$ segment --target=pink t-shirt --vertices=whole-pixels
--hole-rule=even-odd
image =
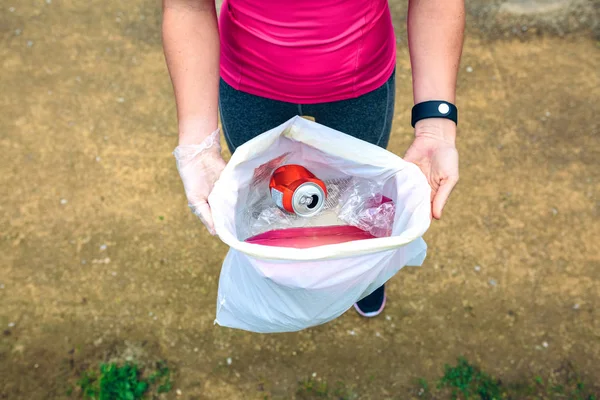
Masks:
[[[219,23],[221,43],[221,78],[231,86],[247,93],[282,101],[305,104],[328,102],[358,97],[379,87],[390,77],[395,66],[395,37],[387,0],[224,0]]]

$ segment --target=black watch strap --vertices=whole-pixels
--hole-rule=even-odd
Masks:
[[[435,101],[428,101],[416,104],[412,109],[411,125],[414,128],[417,122],[423,119],[430,118],[444,118],[452,120],[457,124],[458,116],[458,111],[456,106],[450,102],[433,100]]]

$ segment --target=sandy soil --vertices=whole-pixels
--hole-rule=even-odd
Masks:
[[[569,360],[592,381],[600,381],[600,250],[600,192],[600,89],[600,48],[592,35],[563,36],[535,35],[485,41],[471,28],[467,37],[459,80],[461,180],[448,206],[443,221],[435,223],[425,237],[431,250],[423,268],[405,268],[391,281],[385,317],[365,321],[352,312],[327,325],[293,334],[261,335],[213,327],[219,269],[227,247],[208,235],[188,209],[171,152],[176,143],[175,107],[160,44],[158,3],[151,1],[1,1],[0,24],[0,110],[0,311],[0,399],[62,399],[67,383],[81,368],[112,356],[129,355],[140,362],[164,357],[175,369],[176,385],[187,399],[294,398],[297,381],[314,373],[332,382],[341,380],[363,399],[410,399],[416,377],[439,377],[442,365],[462,354],[505,381],[542,372]],[[392,3],[399,27],[396,117],[390,149],[401,156],[411,141],[409,114],[411,103],[409,60],[402,25],[405,4]]]

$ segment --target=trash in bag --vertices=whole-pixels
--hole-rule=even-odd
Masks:
[[[300,165],[283,165],[274,171],[270,180],[269,187],[272,200],[279,208],[290,213],[306,218],[311,217],[319,213],[325,204],[327,196],[327,189],[325,183],[319,179],[307,169]]]
[[[420,266],[426,255],[426,245],[422,238],[431,223],[429,183],[418,167],[379,147],[311,121],[296,116],[282,125],[260,135],[237,148],[208,198],[218,237],[230,247],[221,270],[217,300],[216,324],[256,332],[283,332],[296,331],[328,322],[340,316],[357,301],[370,294],[405,266]],[[325,184],[326,197],[320,211],[309,217],[302,217],[277,205],[269,191],[273,172],[284,165],[300,165]]]
[[[390,236],[395,208],[392,200],[383,196],[383,185],[375,181],[353,177],[340,177],[323,182],[303,166],[286,164],[287,154],[269,161],[256,169],[251,184],[252,190],[248,197],[247,218],[241,228],[241,237],[247,238],[276,229],[341,225],[352,225],[370,233],[374,237]],[[287,180],[280,175],[289,171],[291,178]],[[269,167],[274,172],[269,176]]]

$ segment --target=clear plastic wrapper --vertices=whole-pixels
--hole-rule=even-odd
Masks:
[[[367,232],[376,237],[386,237],[391,236],[395,213],[395,205],[392,200],[383,196],[382,191],[382,185],[376,182],[363,179],[359,179],[353,178],[351,182],[345,189],[340,198],[339,205],[338,218],[349,225],[357,227]]]

